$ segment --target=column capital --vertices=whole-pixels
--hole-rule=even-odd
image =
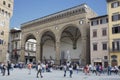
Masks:
[[[60,42],[60,37],[58,35],[56,38],[56,42]]]

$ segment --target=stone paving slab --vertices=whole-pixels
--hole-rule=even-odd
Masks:
[[[65,72],[57,70],[56,72],[56,70],[52,72],[47,72],[43,73],[43,78],[36,78],[36,72],[37,74],[36,70],[33,69],[31,72],[32,72],[29,76],[28,71],[27,69],[21,69],[23,70],[18,69],[14,69],[13,72],[12,70],[10,76],[4,75],[6,76],[2,76],[2,74],[0,74],[0,80],[120,80],[120,76],[118,75],[113,74],[110,76],[106,75],[108,74],[103,74],[99,76],[97,76],[94,74],[86,75],[82,72],[79,72],[77,75],[76,71],[74,71],[73,76],[71,79],[69,76],[69,72],[67,72],[67,76],[65,77],[63,77],[63,73]]]

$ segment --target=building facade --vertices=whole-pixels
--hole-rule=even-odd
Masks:
[[[19,61],[20,56],[21,52],[21,38],[22,34],[21,29],[15,28],[14,28],[10,30],[9,37],[9,47],[8,45],[9,55],[10,53],[9,57],[11,61],[11,62],[16,63],[20,62]],[[34,58],[36,51],[36,41],[31,39],[27,41],[25,45],[25,53],[26,60],[25,61],[26,63],[35,61],[35,56]],[[33,54],[30,56],[26,56],[26,55],[30,55],[28,54]]]
[[[109,45],[110,57],[109,55],[110,59],[110,63],[112,66],[116,65],[120,65],[120,0],[106,0],[107,2],[107,9],[109,21]]]
[[[109,36],[108,31],[108,15],[105,15],[96,17],[90,19],[90,44],[91,48],[90,52],[91,50],[90,54],[91,54],[90,56],[91,60],[91,64],[94,65],[99,64],[105,67],[107,67],[109,60],[109,56],[108,41],[108,34]]]
[[[0,0],[0,62],[4,62],[4,61],[8,60],[9,53],[8,55],[9,52],[8,49],[8,44],[9,30],[10,19],[11,19],[13,12],[13,6],[14,0]]]
[[[35,56],[36,61],[41,60],[41,61],[48,60],[52,59],[53,60],[58,64],[68,60],[76,62],[76,61],[80,63],[82,65],[86,65],[84,64],[90,63],[90,40],[89,27],[90,29],[89,22],[89,18],[91,18],[97,16],[97,14],[89,7],[85,4],[80,4],[82,5],[77,6],[61,11],[44,17],[22,24],[21,28],[22,32],[22,40],[21,44],[22,48],[20,56],[20,61],[24,61],[23,62],[27,59],[26,58],[25,56],[30,56],[34,55],[32,53],[30,54],[25,55],[25,46],[26,42],[30,39],[32,39],[36,40],[36,52],[34,56]]]
[[[20,53],[21,49],[21,30],[16,28],[14,28],[10,30],[9,37],[9,46],[8,47],[10,56],[9,54],[9,56],[11,61],[15,63],[19,61],[19,56],[21,52]]]

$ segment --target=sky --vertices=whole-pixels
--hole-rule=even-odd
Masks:
[[[67,9],[81,4],[85,3],[91,8],[99,15],[103,15],[107,14],[106,1],[107,0],[14,0],[14,4],[13,15],[10,22],[10,27],[12,28],[16,27],[20,28],[21,24],[22,24],[29,21],[39,18],[46,16],[50,14],[51,14]]]

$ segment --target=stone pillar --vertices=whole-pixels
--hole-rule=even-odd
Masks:
[[[87,59],[86,47],[86,41],[85,37],[82,37],[82,55],[81,53],[82,57],[82,65],[86,65],[87,63],[87,61],[88,57]]]
[[[40,44],[37,43],[36,46],[36,62],[41,61],[41,50],[40,52],[41,48]]]
[[[21,49],[20,60],[19,58],[20,62],[25,62],[25,46],[23,45],[21,45]]]
[[[60,64],[60,41],[56,41],[56,58],[55,62],[56,64]]]

